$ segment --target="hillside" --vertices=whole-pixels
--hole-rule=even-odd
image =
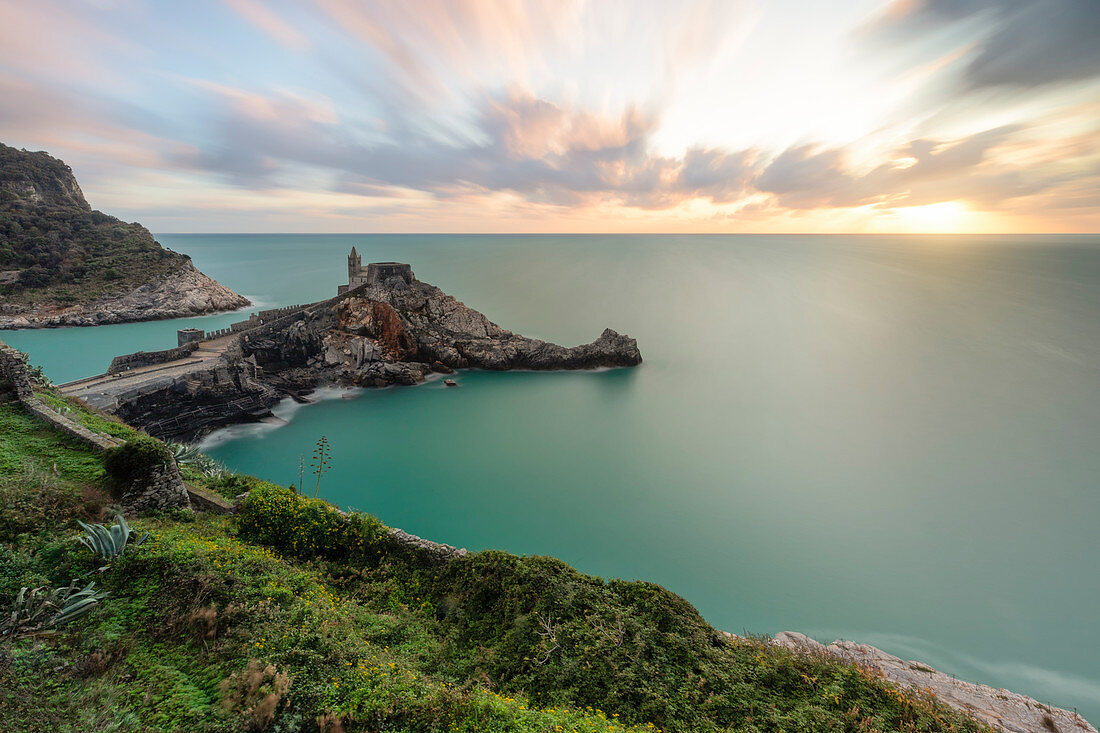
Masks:
[[[45,153],[20,150],[0,143],[0,328],[69,325],[88,325],[184,316],[248,306],[248,301],[195,270],[188,256],[161,248],[148,230],[90,208],[69,166]]]
[[[112,560],[102,560],[78,540],[77,520],[110,522],[136,454],[170,457],[158,443],[39,384],[37,399],[87,429],[138,445],[123,462],[114,448],[100,454],[33,417],[17,399],[0,405],[0,608],[0,722],[5,731],[105,730],[274,731],[740,731],[981,731],[985,727],[929,698],[902,691],[873,673],[824,654],[800,653],[761,640],[732,638],[711,628],[687,602],[655,584],[588,577],[554,558],[517,556],[497,551],[470,553],[419,541],[364,514],[346,514],[294,490],[224,471],[199,455],[178,453],[184,479],[228,497],[239,497],[235,515],[175,509],[128,518],[137,535],[148,530],[150,538]],[[107,592],[68,624],[8,623],[2,619],[27,616],[27,588],[85,586]]]

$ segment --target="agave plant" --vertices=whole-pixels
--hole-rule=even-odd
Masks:
[[[168,446],[172,452],[175,460],[177,464],[186,464],[193,463],[198,457],[202,455],[196,447],[180,443],[169,443]]]
[[[0,618],[0,637],[15,637],[43,633],[60,627],[84,615],[96,607],[107,595],[107,591],[95,591],[93,582],[78,590],[75,579],[69,586],[53,588],[46,586],[34,588],[22,587],[11,607],[11,611]]]
[[[122,515],[118,514],[116,518],[117,523],[108,528],[101,524],[89,525],[77,519],[85,534],[79,538],[80,542],[102,559],[111,560],[124,554],[130,539],[133,533]],[[141,545],[149,535],[147,531],[134,541],[130,546],[135,547]]]
[[[203,455],[201,461],[197,461],[196,465],[202,474],[208,478],[218,478],[229,473],[228,469],[222,464],[209,456]]]
[[[181,466],[189,466],[195,469],[208,478],[217,478],[229,472],[222,464],[203,453],[196,447],[178,443],[170,443],[169,445],[176,463]]]

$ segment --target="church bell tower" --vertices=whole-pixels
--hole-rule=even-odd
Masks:
[[[357,251],[354,245],[348,257],[348,280],[349,284],[353,282],[354,277],[359,274],[361,267],[361,257],[357,252]]]

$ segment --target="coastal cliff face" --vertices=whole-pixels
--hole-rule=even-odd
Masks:
[[[90,208],[69,166],[44,152],[28,152],[0,144],[0,329],[95,325],[196,315],[245,307],[248,301],[195,269],[188,256],[162,248],[147,229],[136,223],[128,223]]]
[[[106,295],[91,303],[72,305],[53,303],[36,303],[25,306],[0,305],[0,329],[94,326],[131,322],[177,318],[240,309],[248,306],[250,301],[197,270],[188,258],[176,269],[153,279],[125,293]]]
[[[374,387],[417,384],[433,373],[450,373],[457,369],[586,369],[635,366],[642,361],[636,340],[607,329],[590,344],[569,348],[509,332],[438,288],[411,277],[411,270],[407,278],[391,278],[355,289],[339,298],[304,307],[292,316],[228,338],[220,347],[203,347],[178,364],[165,364],[75,386],[68,392],[159,437],[191,439],[222,425],[268,417],[270,407],[286,396],[299,396],[323,385]]]

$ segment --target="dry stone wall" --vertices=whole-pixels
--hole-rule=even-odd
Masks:
[[[28,373],[21,353],[4,343],[0,340],[0,400],[7,399],[21,402],[33,396],[33,386]]]

